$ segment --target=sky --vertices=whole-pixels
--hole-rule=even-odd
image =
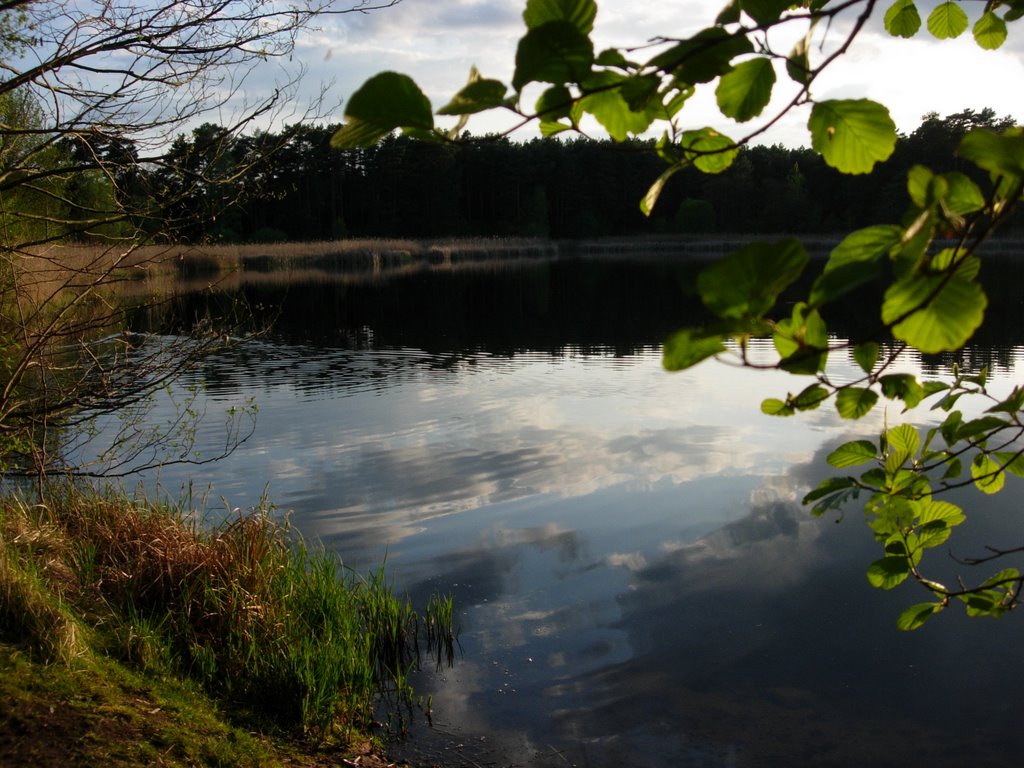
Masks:
[[[517,42],[525,30],[521,15],[526,0],[403,0],[396,7],[365,14],[343,14],[326,19],[319,30],[300,38],[294,60],[307,68],[303,87],[309,94],[321,83],[328,85],[328,121],[341,122],[345,100],[370,76],[386,69],[412,75],[437,110],[463,86],[473,64],[487,77],[511,81]],[[884,32],[879,11],[848,53],[814,84],[815,99],[867,97],[887,105],[899,131],[910,133],[930,110],[944,115],[963,110],[992,107],[999,116],[1011,115],[1024,124],[1024,24],[1010,25],[1010,36],[1000,51],[980,50],[967,33],[952,41],[936,41],[923,29],[911,40],[895,39]],[[612,46],[639,46],[659,36],[684,37],[711,23],[723,5],[722,0],[683,0],[655,3],[630,0],[600,0],[593,36],[598,50]],[[724,119],[716,112],[713,85],[704,87],[683,109],[684,128],[714,127],[735,139],[761,124],[756,119],[741,126]],[[791,114],[758,140],[764,144],[780,143],[790,147],[810,145],[806,128],[807,106]],[[468,127],[474,134],[505,130],[515,122],[507,112],[505,117],[488,115],[472,118]],[[776,50],[789,51],[795,36],[777,33],[769,40]],[[775,98],[766,115],[788,94],[789,79],[781,72]],[[935,0],[919,0],[920,13],[924,19]],[[538,135],[534,125],[513,135],[525,139]],[[982,3],[964,4],[973,22]],[[535,95],[525,100],[531,106]]]

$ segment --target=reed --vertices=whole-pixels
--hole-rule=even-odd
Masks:
[[[114,656],[142,670],[191,678],[243,714],[323,738],[349,738],[369,730],[377,703],[383,699],[412,706],[408,675],[419,664],[421,628],[429,653],[451,662],[456,642],[451,613],[430,606],[422,619],[407,600],[394,595],[382,569],[362,578],[346,570],[333,555],[304,541],[265,504],[247,513],[236,512],[222,524],[206,530],[179,509],[130,499],[118,493],[85,490],[66,484],[49,489],[47,505],[32,506],[10,497],[2,502],[0,550],[0,631],[47,661],[68,660],[89,650]],[[436,597],[429,606],[451,604]]]

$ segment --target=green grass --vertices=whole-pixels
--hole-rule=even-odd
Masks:
[[[69,679],[108,684],[101,697],[124,701],[117,688],[160,691],[140,698],[146,711],[206,711],[225,733],[203,744],[186,744],[186,733],[157,735],[139,725],[133,732],[150,735],[132,742],[136,751],[153,741],[173,746],[187,764],[260,764],[258,754],[235,755],[236,750],[258,750],[233,729],[257,727],[315,744],[345,745],[365,739],[380,704],[396,712],[413,707],[414,695],[407,681],[424,648],[440,663],[453,660],[455,642],[451,599],[432,597],[422,615],[393,593],[382,569],[363,578],[344,570],[332,555],[305,543],[264,508],[237,515],[218,527],[204,530],[172,508],[136,502],[121,495],[61,485],[49,488],[45,504],[31,505],[12,497],[0,502],[0,661],[4,666],[0,729],[10,730],[21,712],[34,712],[47,701],[60,701],[61,710],[80,700],[90,685],[68,684]],[[98,723],[136,718],[130,703],[125,712],[110,711]],[[152,763],[155,757],[139,753],[123,759]],[[104,729],[77,723],[77,728],[102,735]],[[164,701],[185,696],[189,705],[160,703]],[[35,695],[27,683],[49,682]],[[40,711],[52,718],[57,704],[48,704]],[[75,749],[89,751],[88,739]]]

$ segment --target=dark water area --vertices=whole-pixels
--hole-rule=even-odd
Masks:
[[[840,441],[873,435],[901,416],[894,407],[850,424],[826,407],[792,420],[761,415],[759,400],[803,388],[805,380],[780,373],[758,374],[711,362],[675,375],[660,369],[660,344],[670,331],[704,317],[693,287],[698,263],[636,258],[527,260],[510,264],[425,270],[387,280],[325,279],[243,285],[227,296],[183,295],[174,310],[190,318],[227,306],[253,307],[271,329],[259,340],[230,345],[179,386],[203,385],[201,440],[217,445],[220,413],[251,398],[261,407],[255,435],[224,461],[200,468],[167,468],[146,480],[174,495],[183,484],[242,508],[266,493],[299,530],[339,553],[346,565],[364,572],[385,560],[397,588],[419,603],[434,590],[454,595],[463,653],[452,669],[425,669],[414,682],[418,693],[432,696],[433,722],[418,714],[396,755],[468,766],[1017,766],[1024,665],[1019,652],[1020,617],[971,620],[951,609],[914,634],[896,630],[900,610],[929,596],[910,586],[883,593],[868,586],[864,570],[881,555],[855,504],[843,514],[815,520],[799,503],[804,493],[830,472],[824,457]],[[998,287],[987,325],[961,361],[992,366],[993,391],[1007,391],[1022,379],[1021,294],[1013,268],[986,283]],[[1006,491],[990,498],[965,490],[956,497],[970,517],[950,542],[959,555],[979,554],[985,544],[1021,545],[1020,478],[1010,478]],[[906,356],[899,370],[945,376],[950,360]],[[854,308],[832,328],[841,339],[869,321]],[[855,363],[837,354],[829,371],[838,380],[855,375]],[[936,578],[955,577],[955,563],[936,550]],[[909,417],[924,426],[942,419],[923,407]]]

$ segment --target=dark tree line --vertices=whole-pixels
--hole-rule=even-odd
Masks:
[[[277,133],[238,138],[229,150],[206,158],[203,148],[217,129],[206,125],[176,142],[173,161],[156,173],[159,188],[171,189],[182,168],[194,179],[209,164],[249,163],[265,146],[275,148],[238,191],[217,187],[218,200],[207,199],[200,184],[192,197],[175,196],[179,204],[195,209],[173,211],[175,221],[191,221],[188,239],[227,242],[326,240],[347,237],[388,237],[511,236],[571,238],[677,233],[829,233],[891,220],[895,212],[905,209],[907,169],[920,162],[938,171],[954,170],[956,142],[971,127],[1002,129],[1014,123],[988,109],[940,117],[932,112],[913,133],[901,137],[892,158],[868,177],[853,177],[833,171],[812,150],[767,146],[744,147],[731,169],[716,176],[684,171],[672,179],[650,220],[641,215],[637,203],[661,168],[651,142],[537,139],[520,144],[503,137],[471,138],[455,143],[430,143],[394,136],[369,149],[336,150],[328,143],[337,126],[295,125]],[[211,222],[205,213],[222,206],[224,200],[238,200]]]

